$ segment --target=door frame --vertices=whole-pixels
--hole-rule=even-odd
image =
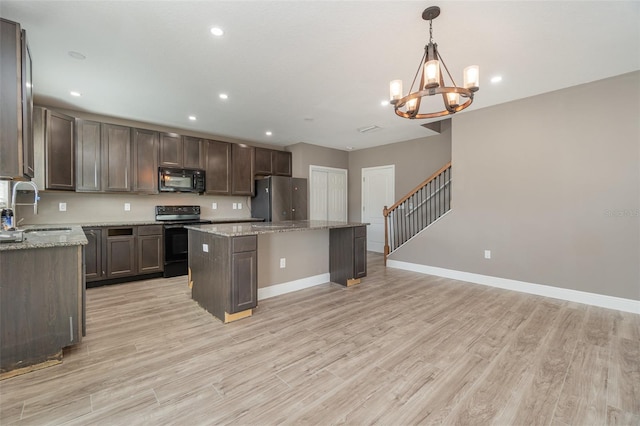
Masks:
[[[345,221],[348,221],[349,214],[348,209],[348,169],[337,168],[324,166],[309,165],[309,192],[308,196],[309,200],[309,216],[313,210],[313,206],[311,206],[312,199],[311,194],[313,189],[312,186],[312,172],[317,171],[330,173],[331,172],[338,172],[344,174],[345,178],[345,191],[344,204],[346,209],[345,214]]]
[[[387,169],[391,170],[391,183],[392,199],[391,204],[387,205],[387,207],[393,204],[395,197],[395,164],[388,165],[379,166],[371,167],[365,167],[361,168],[361,179],[360,183],[361,187],[361,197],[360,216],[361,222],[366,222],[365,217],[363,213],[367,200],[364,182],[365,174],[376,170]],[[373,245],[369,239],[372,234],[371,232],[367,232],[367,247],[372,247]],[[368,250],[373,251],[371,248],[368,248]]]

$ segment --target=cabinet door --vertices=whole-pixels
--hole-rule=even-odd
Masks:
[[[255,147],[255,165],[254,169],[255,175],[262,175],[267,176],[272,174],[272,153],[275,151],[268,149]]]
[[[104,191],[123,192],[129,192],[131,189],[131,139],[130,128],[122,126],[110,124],[102,124],[102,187]]]
[[[99,280],[104,278],[105,271],[103,270],[102,253],[102,228],[85,228],[84,230],[88,243],[85,247],[85,277],[87,282]]]
[[[199,169],[203,167],[201,164],[201,139],[199,138],[184,136],[183,139],[183,167],[190,169]]]
[[[231,313],[240,312],[257,306],[257,251],[248,251],[250,252],[232,253],[232,271],[231,294]]]
[[[148,226],[137,226],[137,231],[138,274],[144,274],[158,272],[162,272],[164,268],[164,256],[163,229],[162,225],[150,225]]]
[[[249,146],[237,144],[232,144],[232,188],[231,195],[254,195],[254,148]]]
[[[158,132],[140,129],[132,129],[132,136],[133,160],[134,167],[133,188],[134,192],[151,193],[158,193],[158,146],[159,136]]]
[[[0,117],[1,121],[0,130],[0,138],[2,150],[0,157],[0,177],[11,179],[22,175],[22,159],[21,152],[22,136],[20,132],[22,125],[22,113],[18,106],[20,105],[21,89],[19,84],[20,80],[18,73],[20,65],[20,52],[19,48],[21,33],[19,24],[0,18]]]
[[[230,177],[231,157],[231,144],[223,142],[208,140],[203,140],[203,165],[206,175],[206,194],[213,195],[211,194],[226,195],[231,193]]]
[[[272,151],[273,174],[279,176],[285,176],[292,177],[292,153],[284,151]]]
[[[74,127],[75,121],[72,117],[59,113],[47,110],[46,114],[45,125],[45,160],[46,178],[45,185],[46,189],[71,190],[75,190],[75,148]]]
[[[122,276],[136,275],[135,260],[135,253],[134,249],[135,245],[135,240],[133,235],[130,236],[111,236],[107,237],[107,253],[106,257],[107,261],[107,278],[114,278]],[[109,228],[108,232],[112,230]]]
[[[366,226],[360,227],[355,227],[354,250],[354,278],[360,278],[367,276],[367,256],[366,233]]]
[[[76,119],[77,142],[76,153],[77,166],[76,181],[76,191],[80,192],[87,191],[101,191],[101,125],[99,122]]]
[[[183,163],[183,143],[182,138],[180,135],[173,133],[160,133],[160,166],[169,167],[182,167]]]
[[[23,175],[32,178],[35,176],[34,171],[34,151],[33,128],[33,101],[32,78],[32,61],[30,49],[27,42],[26,31],[22,29],[22,106],[23,128]]]

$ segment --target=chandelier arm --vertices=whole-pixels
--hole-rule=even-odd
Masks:
[[[408,93],[411,94],[415,83],[417,78],[420,73],[421,70],[425,59],[427,54],[425,49],[425,52],[420,62],[417,70],[411,85]],[[421,79],[421,86],[417,89],[420,90],[423,88],[422,83],[423,76]]]
[[[439,88],[421,90],[420,92],[411,93],[404,97],[398,100],[393,104],[396,115],[404,118],[415,119],[424,119],[440,117],[453,114],[463,110],[472,104],[473,100],[474,94],[471,90],[459,87],[437,87]],[[448,93],[457,93],[463,97],[467,98],[466,102],[454,108],[444,110],[439,112],[418,114],[419,107],[412,113],[407,112],[400,110],[411,99],[419,99],[426,96],[430,96],[438,94],[445,94]]]
[[[439,53],[440,52],[436,52],[438,58],[444,67],[447,73],[447,74],[452,82],[454,87],[458,87],[448,69],[443,59]]]

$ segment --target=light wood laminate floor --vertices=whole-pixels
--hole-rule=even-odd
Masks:
[[[185,278],[159,279],[87,290],[87,335],[81,344],[65,352],[63,364],[0,382],[0,424],[134,425],[139,424],[371,424],[396,425],[412,424],[585,425],[640,425],[640,316],[382,267],[382,256],[369,254],[369,275],[360,285],[349,288],[328,284],[261,301],[253,317],[226,326],[192,302]]]

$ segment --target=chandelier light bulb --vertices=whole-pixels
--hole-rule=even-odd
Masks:
[[[407,112],[410,114],[416,111],[417,107],[417,98],[415,98],[410,100],[406,102]]]
[[[479,65],[472,65],[465,68],[463,73],[464,75],[464,88],[468,89],[475,92],[479,89]]]
[[[440,74],[440,68],[438,60],[431,60],[426,62],[424,68],[424,72],[425,88],[434,88],[439,86]]]
[[[400,99],[402,97],[403,85],[402,80],[394,80],[390,82],[390,99],[391,101]]]
[[[457,93],[447,93],[446,96],[447,96],[447,100],[449,107],[454,108],[458,106],[459,104],[459,94]]]

